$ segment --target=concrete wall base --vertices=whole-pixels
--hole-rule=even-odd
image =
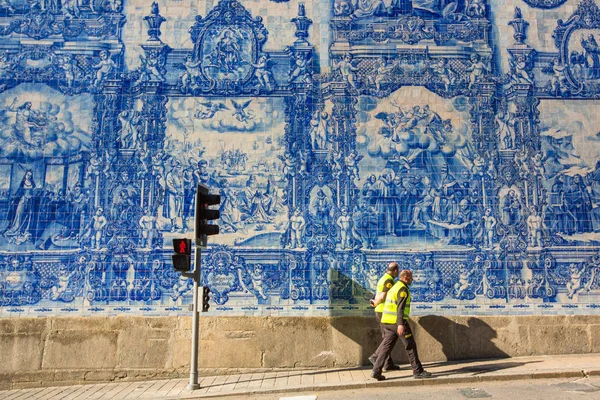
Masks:
[[[4,389],[125,380],[141,380],[184,377],[189,373],[191,329],[191,317],[105,317],[61,318],[0,319],[0,389]],[[285,369],[304,369],[360,366],[368,364],[368,358],[380,341],[379,331],[374,318],[356,317],[201,317],[200,375],[209,375]],[[600,316],[556,316],[456,317],[424,316],[412,321],[422,362],[558,354],[600,353]],[[400,363],[408,362],[400,345],[394,351],[395,360]]]

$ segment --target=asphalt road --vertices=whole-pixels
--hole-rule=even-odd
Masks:
[[[477,384],[461,384],[431,385],[420,387],[411,387],[404,390],[398,387],[386,388],[374,388],[354,390],[344,390],[325,392],[298,393],[245,396],[243,400],[277,400],[281,399],[308,400],[317,396],[317,400],[449,400],[481,399],[532,400],[552,400],[556,399],[565,400],[595,400],[600,399],[600,376],[578,379],[522,380],[489,382]]]

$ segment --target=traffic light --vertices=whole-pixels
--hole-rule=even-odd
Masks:
[[[209,209],[209,206],[220,204],[220,196],[208,194],[209,190],[210,189],[200,184],[197,186],[196,201],[195,229],[196,243],[202,245],[206,245],[206,239],[208,235],[215,235],[219,233],[219,226],[207,223],[210,221],[218,219],[220,216],[220,211]]]
[[[210,290],[208,287],[204,286],[203,288],[202,286],[202,292],[201,311],[204,312],[208,312],[208,311],[210,307],[209,300],[210,302]]]
[[[190,271],[191,267],[191,254],[192,244],[191,239],[173,239],[173,246],[175,254],[172,257],[174,269],[178,271],[185,272]]]

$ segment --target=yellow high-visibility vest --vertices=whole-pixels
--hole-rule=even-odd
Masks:
[[[395,284],[392,288],[388,291],[385,303],[381,322],[385,324],[397,324],[397,313],[398,307],[397,302],[399,293],[402,288],[406,288],[407,292],[406,291],[407,298],[403,317],[405,320],[409,319],[410,311],[410,305],[411,299],[410,292],[407,285],[403,282],[399,280]]]
[[[391,280],[393,281],[394,279],[390,274],[386,272],[379,280],[377,284],[376,295],[377,298],[384,290],[384,286],[386,281]],[[380,304],[375,307],[375,312],[383,312],[384,308],[385,302],[381,302]]]

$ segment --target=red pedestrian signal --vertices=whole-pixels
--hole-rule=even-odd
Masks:
[[[191,255],[192,245],[191,239],[173,239],[173,244],[174,252],[177,254]]]
[[[191,270],[191,239],[173,239],[173,246],[175,254],[172,257],[173,265],[175,270],[183,272],[187,272]]]

